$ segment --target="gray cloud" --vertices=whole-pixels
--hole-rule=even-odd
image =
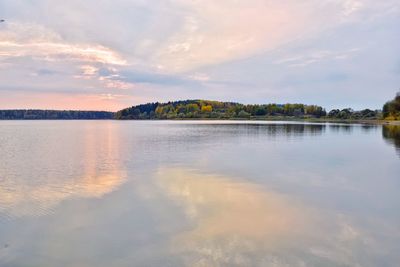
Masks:
[[[117,77],[116,79],[120,79],[124,81],[133,83],[156,84],[168,86],[172,85],[191,86],[199,86],[202,84],[195,80],[189,79],[188,77],[184,77],[176,75],[171,75],[146,72],[124,71],[120,72],[121,77]]]

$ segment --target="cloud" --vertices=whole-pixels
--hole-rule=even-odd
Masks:
[[[299,2],[287,1],[253,1],[249,2],[213,1],[174,1],[180,6],[185,7],[186,13],[181,27],[171,35],[164,45],[159,48],[155,57],[159,64],[170,71],[183,72],[205,66],[218,64],[244,58],[276,49],[291,42],[307,37],[352,20],[351,16],[364,8],[364,2],[347,0],[339,1],[315,1],[311,0]]]
[[[317,51],[312,51],[311,53],[304,55],[291,56],[278,60],[273,63],[277,64],[286,64],[290,67],[304,67],[316,63],[323,61],[338,60],[342,60],[347,59],[356,53],[361,49],[359,48],[355,48],[344,51],[331,51],[327,50]]]
[[[128,63],[118,53],[107,47],[98,44],[82,43],[74,43],[63,40],[59,34],[48,29],[43,26],[32,23],[20,23],[12,22],[7,24],[7,29],[0,31],[0,60],[4,60],[9,58],[30,57],[38,60],[55,61],[62,61],[69,60],[73,61],[90,62],[115,65],[125,65]]]
[[[81,73],[77,75],[73,76],[76,78],[87,79],[91,79],[97,74],[99,70],[97,67],[90,65],[82,65],[78,68],[80,68]]]
[[[271,2],[267,5],[265,1],[253,1],[252,3],[238,2],[228,4],[228,1],[206,1],[198,2],[176,1],[179,5],[184,6],[188,11],[180,29],[172,34],[165,44],[160,47],[155,57],[159,64],[174,72],[182,72],[195,69],[203,66],[216,64],[253,55],[259,52],[274,48],[297,37],[304,33],[304,29],[310,29],[307,17],[308,10],[298,8],[298,4],[290,5],[284,2]],[[275,30],[278,26],[280,31]]]
[[[116,65],[127,65],[126,61],[121,58],[113,51],[105,47],[97,45],[94,46],[86,45],[69,44],[49,42],[25,42],[21,43],[9,41],[0,41],[0,58],[21,57],[31,57],[38,60],[57,61],[69,60],[87,62],[93,62]]]
[[[353,84],[348,86],[359,95],[356,85],[370,91],[371,99],[377,99],[372,90],[374,80],[384,81],[387,92],[398,82],[394,76],[384,77],[385,70],[368,71],[366,61],[378,55],[375,59],[392,70],[397,68],[391,63],[400,59],[397,47],[400,6],[397,0],[379,1],[361,0],[249,1],[211,1],[157,0],[151,3],[141,0],[93,1],[81,1],[75,0],[59,3],[49,0],[42,0],[32,3],[21,0],[3,0],[2,5],[6,22],[0,25],[0,88],[17,88],[35,92],[39,90],[59,90],[67,88],[78,95],[90,89],[92,94],[120,94],[116,90],[122,89],[136,95],[137,99],[158,99],[189,97],[204,97],[223,100],[227,99],[241,102],[268,101],[286,102],[309,91],[319,96],[318,101],[324,101],[322,87],[329,87],[329,78],[314,87],[315,76],[328,77],[336,73],[343,73]],[[281,81],[297,75],[291,71],[302,71],[302,84],[289,81]],[[361,63],[360,56],[365,56],[365,62]],[[368,79],[367,86],[359,84]],[[356,68],[360,75],[352,75]],[[333,67],[342,67],[341,72]],[[351,89],[339,88],[342,92]],[[294,101],[304,101],[300,97]],[[390,54],[391,59],[383,54]]]
[[[129,71],[122,71],[121,74],[123,80],[129,82],[135,83],[152,84],[160,84],[168,86],[169,85],[185,85],[192,84],[192,86],[196,82],[188,78],[177,75],[159,73],[151,72]]]
[[[32,73],[32,75],[42,76],[43,75],[45,76],[50,75],[54,75],[58,74],[58,72],[53,70],[47,69],[40,69],[36,72]]]
[[[345,0],[347,1],[343,1],[343,9],[342,13],[346,16],[348,16],[355,12],[356,12],[362,8],[363,8],[364,5],[362,1],[354,0]]]
[[[199,81],[208,81],[210,80],[210,76],[206,74],[202,73],[200,73],[196,72],[196,73],[189,75],[188,78]]]
[[[101,99],[106,100],[112,100],[123,97],[126,97],[126,95],[116,94],[112,94],[108,93],[106,94],[101,94],[100,97]]]

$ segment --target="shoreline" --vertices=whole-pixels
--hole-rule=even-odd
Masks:
[[[266,118],[208,118],[186,118],[164,119],[114,119],[120,121],[273,121],[301,122],[318,123],[331,123],[354,124],[361,124],[382,125],[400,125],[400,121],[392,120],[379,120],[375,119],[367,120],[348,120],[350,119],[345,120],[321,118],[299,118],[271,117]]]
[[[295,122],[320,123],[355,124],[383,125],[400,125],[400,120],[379,120],[375,119],[367,120],[355,120],[349,119],[345,120],[324,118],[305,118],[271,117],[267,118],[186,118],[164,119],[0,119],[0,121],[111,121],[174,121],[261,121],[268,121]]]

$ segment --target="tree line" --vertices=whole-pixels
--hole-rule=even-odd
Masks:
[[[203,100],[191,100],[175,101],[164,103],[157,102],[138,105],[123,109],[115,113],[103,111],[82,111],[60,110],[40,110],[34,109],[20,110],[0,110],[0,120],[41,120],[46,119],[67,120],[88,119],[86,120],[105,119],[196,119],[242,119],[297,118],[301,119],[318,118],[341,120],[376,120],[380,119],[395,120],[400,120],[400,91],[393,100],[387,102],[383,107],[382,111],[367,109],[356,111],[350,108],[341,109],[334,109],[328,112],[323,107],[316,105],[294,104],[243,104],[232,102],[227,102]]]
[[[238,103],[202,100],[186,100],[184,101],[176,101],[164,103],[151,103],[134,106],[118,111],[115,116],[116,119],[200,119],[204,118],[219,119],[232,119],[236,118],[241,119],[278,117],[308,118],[327,118],[347,120],[350,119],[379,119],[380,115],[380,111],[367,109],[359,111],[355,111],[349,108],[340,110],[338,109],[331,110],[328,114],[323,107],[316,105],[294,104],[250,104],[246,105]]]
[[[115,115],[113,112],[99,111],[86,111],[64,110],[44,110],[29,109],[25,110],[0,110],[0,119],[3,120],[81,120],[87,120],[110,119],[114,119]]]

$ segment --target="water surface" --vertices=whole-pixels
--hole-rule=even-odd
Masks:
[[[333,124],[310,124],[281,122],[175,121],[1,121],[0,127],[0,266],[87,266],[353,266],[398,266],[400,257],[400,127]]]

